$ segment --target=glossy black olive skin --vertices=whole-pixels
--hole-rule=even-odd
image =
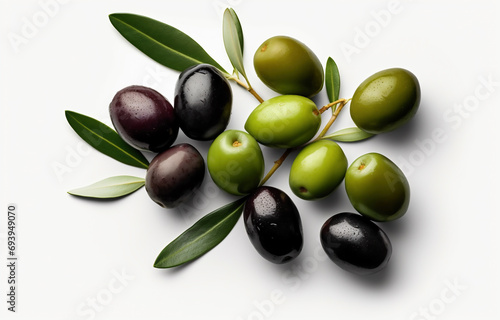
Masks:
[[[258,188],[250,195],[245,204],[243,213],[245,227],[252,244],[260,255],[269,261],[278,264],[289,262],[298,256],[302,249],[303,245],[303,236],[301,219],[297,208],[290,198],[282,191],[273,187],[263,186]]]
[[[383,269],[387,264],[392,253],[392,246],[388,237],[377,225],[368,219],[358,214],[344,212],[333,216],[325,222],[321,229],[320,238],[322,246],[329,258],[341,268],[350,272],[362,275],[367,275],[375,273]]]
[[[155,90],[147,87],[134,85],[122,89],[116,93],[109,106],[109,110],[112,123],[116,130],[123,140],[135,148],[144,151],[160,152],[171,146],[175,141],[178,135],[179,126],[176,120],[173,107],[165,97]]]
[[[183,202],[191,198],[194,193],[198,190],[204,179],[205,173],[205,163],[203,157],[194,147],[189,144],[184,143],[173,146],[154,157],[150,164],[146,174],[145,183],[145,187],[148,194],[153,201],[165,208],[174,208]]]
[[[215,139],[219,134],[223,132],[229,123],[232,106],[232,91],[229,82],[217,68],[207,64],[201,64],[188,68],[181,73],[176,84],[175,92],[174,105],[175,113],[181,129],[187,137],[196,140],[206,141]]]

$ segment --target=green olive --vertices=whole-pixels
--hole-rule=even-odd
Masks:
[[[245,132],[237,130],[227,130],[220,134],[212,143],[209,149],[207,157],[207,167],[212,178],[218,187],[231,194],[236,195],[244,195],[253,191],[258,185],[263,176],[265,167],[264,160],[259,144],[252,136]]]
[[[363,215],[375,221],[390,221],[399,218],[405,214],[409,206],[410,196],[410,189],[409,184],[403,172],[388,158],[378,153],[369,153],[359,157],[351,164],[347,170],[345,178],[345,186],[348,197],[351,203],[356,210]]]
[[[254,56],[254,66],[256,73],[263,83],[273,90],[281,94],[290,94],[311,97],[320,92],[323,86],[324,78],[324,73],[322,65],[318,58],[306,45],[299,41],[290,37],[284,36],[276,36],[267,40],[259,47]]]
[[[345,154],[341,148],[336,142],[329,140],[319,140],[309,145],[302,149],[295,159],[290,169],[289,182],[290,187],[294,194],[305,200],[313,200],[323,198],[327,196],[337,188],[343,180],[346,172],[348,163]]]
[[[297,95],[282,95],[270,99],[257,106],[249,116],[245,124],[245,130],[253,136],[257,141],[266,146],[278,148],[290,148],[298,146],[309,141],[317,132],[321,123],[321,115],[313,101],[305,97]]]
[[[421,93],[418,80],[414,74],[407,70],[399,68],[393,68],[384,70],[374,74],[365,80],[359,85],[354,94],[351,102],[350,111],[352,119],[359,128],[369,133],[376,134],[391,131],[401,126],[410,120],[416,113],[420,103]]]

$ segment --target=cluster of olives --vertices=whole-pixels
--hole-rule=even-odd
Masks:
[[[201,154],[193,145],[185,143],[172,146],[178,135],[179,128],[183,131],[186,136],[194,140],[205,141],[212,140],[225,130],[229,122],[232,108],[232,91],[229,83],[222,73],[216,68],[207,64],[201,64],[186,69],[179,76],[175,89],[174,107],[163,95],[153,89],[142,86],[129,86],[116,93],[109,107],[111,120],[117,132],[128,144],[141,151],[149,151],[157,153],[151,162],[146,174],[145,183],[146,190],[153,201],[166,208],[173,208],[190,198],[201,185],[205,176],[205,162]]]
[[[122,138],[137,149],[157,152],[147,171],[145,187],[150,197],[162,207],[172,208],[187,200],[201,185],[205,174],[205,163],[203,157],[192,145],[184,143],[172,146],[180,129],[192,140],[212,141],[206,160],[209,174],[218,187],[231,194],[246,197],[243,215],[247,233],[256,250],[266,259],[275,263],[284,263],[297,257],[302,250],[303,238],[301,219],[296,206],[286,193],[276,188],[262,185],[265,167],[261,146],[286,149],[301,148],[292,164],[289,176],[289,187],[296,196],[305,200],[321,199],[329,195],[345,180],[345,189],[351,203],[358,213],[339,213],[327,220],[320,230],[321,244],[329,257],[342,268],[360,274],[373,273],[383,268],[389,260],[392,250],[388,237],[373,221],[391,221],[404,215],[409,205],[410,190],[408,182],[401,170],[389,159],[379,153],[369,153],[361,156],[349,165],[342,148],[335,141],[324,139],[311,141],[321,127],[321,113],[311,98],[323,89],[324,71],[319,59],[306,45],[290,37],[279,36],[268,39],[257,50],[254,56],[255,71],[260,80],[279,95],[261,103],[250,113],[243,130],[226,130],[231,115],[232,95],[231,87],[222,73],[212,65],[202,64],[187,69],[180,74],[175,90],[174,107],[159,93],[152,89],[139,86],[130,86],[118,92],[109,106],[112,123]],[[396,129],[408,121],[416,112],[420,99],[420,89],[416,77],[406,69],[394,68],[376,73],[364,81],[356,90],[351,101],[351,117],[358,128],[369,133],[378,134]]]

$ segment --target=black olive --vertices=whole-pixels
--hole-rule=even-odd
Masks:
[[[212,65],[204,64],[199,64],[186,69],[180,74],[175,88],[174,109],[180,127],[187,137],[196,140],[212,140],[225,130],[229,122],[232,108],[232,91],[229,82],[219,70]]]
[[[142,86],[133,85],[125,88],[117,92],[109,106],[111,120],[117,132],[122,138],[122,139],[135,148],[140,150],[156,152],[160,152],[170,147],[176,140],[178,133],[179,127],[175,117],[174,109],[166,98],[154,89]]]
[[[368,219],[358,214],[344,212],[334,215],[325,222],[321,229],[320,238],[323,248],[330,259],[343,269],[355,273],[364,275],[376,273],[386,266],[390,258],[392,251],[392,247],[389,239],[385,233],[374,223]]]
[[[145,183],[145,187],[148,194],[152,200],[161,206],[167,208],[172,208],[176,207],[183,202],[191,198],[201,185],[204,179],[205,173],[205,165],[203,157],[196,148],[189,144],[184,143],[175,145],[159,154],[154,157],[150,164],[146,174]]]
[[[247,233],[252,243],[261,256],[273,263],[281,264],[290,261],[298,256],[302,249],[303,245],[303,239],[301,219],[297,208],[288,195],[279,189],[272,187],[263,186],[258,188],[250,195],[245,204],[244,211],[244,222]]]

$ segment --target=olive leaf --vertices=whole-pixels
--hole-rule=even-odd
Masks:
[[[123,163],[133,166],[147,169],[149,165],[148,161],[141,152],[127,144],[118,134],[118,133],[103,123],[97,120],[82,114],[77,113],[72,111],[66,110],[65,115],[68,122],[75,132],[84,140],[97,150]]]
[[[330,57],[329,57],[326,64],[325,71],[325,85],[327,93],[328,98],[331,103],[339,99],[340,85],[340,76],[338,68],[334,60]],[[333,113],[335,108],[331,108]]]
[[[215,247],[226,237],[233,228],[241,215],[243,208],[245,197],[235,201],[213,211],[202,218],[164,248],[158,256],[154,264],[155,268],[168,268],[175,267],[193,260],[201,256]]]
[[[122,36],[138,49],[157,62],[167,67],[178,71],[182,71],[191,66],[203,63],[211,64],[227,75],[227,73],[198,43],[186,34],[179,30],[169,25],[147,17],[133,14],[123,13],[114,13],[109,15],[110,22]]]
[[[243,33],[240,22],[235,12],[232,8],[228,8],[224,11],[223,20],[223,39],[226,52],[233,66],[238,72],[242,74],[244,78],[248,81],[244,67],[243,60]]]
[[[235,11],[231,8],[227,8],[224,12],[228,11],[231,15],[233,22],[235,26],[235,29],[238,35],[239,45],[240,43],[241,52],[244,52],[244,39],[242,27],[239,19]]]
[[[373,136],[373,134],[365,132],[357,127],[350,127],[352,128],[347,128],[339,130],[329,135],[324,136],[323,138],[332,140],[340,142],[352,142],[364,140],[369,138]]]
[[[76,196],[92,198],[116,198],[124,196],[130,194],[134,192],[140,188],[145,185],[145,179],[137,177],[129,176],[123,175],[125,176],[118,176],[107,178],[90,185],[68,191],[69,194]]]

